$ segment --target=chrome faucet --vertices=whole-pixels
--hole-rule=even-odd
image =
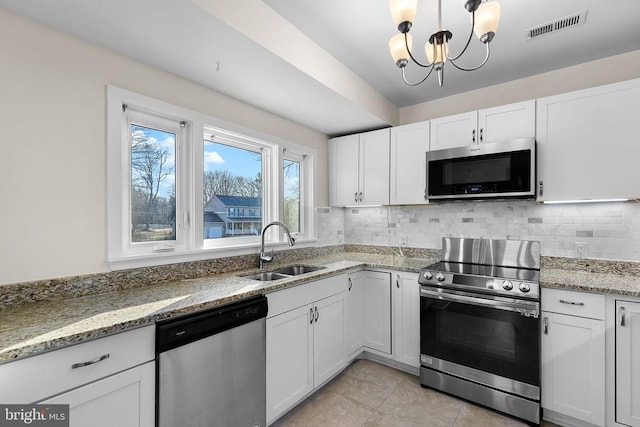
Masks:
[[[284,229],[288,239],[289,245],[292,246],[295,244],[295,239],[292,237],[288,228],[284,223],[277,221],[273,221],[266,225],[263,229],[261,235],[261,248],[259,262],[260,269],[264,268],[265,264],[272,261],[274,256],[273,251],[269,255],[265,253],[265,247],[264,249],[265,241],[265,234],[268,228],[274,225],[277,225]]]

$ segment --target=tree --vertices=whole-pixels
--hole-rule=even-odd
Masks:
[[[158,146],[155,141],[151,141],[142,128],[134,125],[132,131],[131,163],[132,167],[132,190],[141,206],[143,212],[134,212],[138,215],[133,215],[134,226],[141,223],[145,224],[145,230],[149,230],[151,222],[155,216],[159,214],[158,209],[158,197],[162,182],[173,173],[173,168],[167,166],[167,162],[170,153],[168,149]],[[165,202],[163,197],[161,202]],[[143,196],[142,200],[139,199]]]

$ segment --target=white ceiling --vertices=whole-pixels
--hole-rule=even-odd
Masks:
[[[485,67],[475,72],[463,72],[447,66],[444,87],[440,88],[434,76],[418,87],[408,87],[402,81],[400,71],[393,63],[388,51],[388,39],[397,33],[385,0],[352,0],[233,0],[233,6],[247,14],[247,23],[254,22],[260,35],[236,22],[238,13],[224,0],[114,0],[107,1],[66,0],[0,0],[0,6],[37,21],[175,74],[330,135],[336,135],[385,126],[394,120],[372,104],[387,104],[395,109],[616,54],[640,49],[640,0],[595,1],[591,0],[499,0],[502,8],[500,26],[491,47],[491,58]],[[454,33],[449,49],[456,54],[467,39],[470,20],[459,0],[443,0],[443,26]],[[436,27],[436,0],[420,0],[417,19],[412,30],[416,56],[424,59],[423,44]],[[525,41],[525,30],[583,10],[589,10],[585,24],[531,41]],[[278,39],[276,46],[264,35],[278,23],[279,14],[300,31],[287,33],[291,37]],[[330,75],[321,63],[309,68],[317,56],[317,49],[323,49],[345,66],[343,70],[333,68]],[[474,39],[461,65],[470,66],[482,59],[485,47]],[[420,77],[421,70],[408,66],[407,77],[413,81]],[[282,54],[277,45],[290,46],[290,54]],[[356,81],[359,93],[349,89]],[[259,9],[254,17],[247,11]]]

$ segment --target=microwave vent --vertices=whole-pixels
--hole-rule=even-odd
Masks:
[[[582,24],[586,21],[587,13],[587,9],[568,16],[563,17],[547,23],[539,25],[535,27],[527,29],[525,39],[530,40],[546,35],[548,35],[563,30],[569,29]]]

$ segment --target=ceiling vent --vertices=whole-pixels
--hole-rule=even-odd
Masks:
[[[526,30],[526,40],[531,40],[546,35],[571,28],[583,24],[586,20],[587,10],[576,13]]]

